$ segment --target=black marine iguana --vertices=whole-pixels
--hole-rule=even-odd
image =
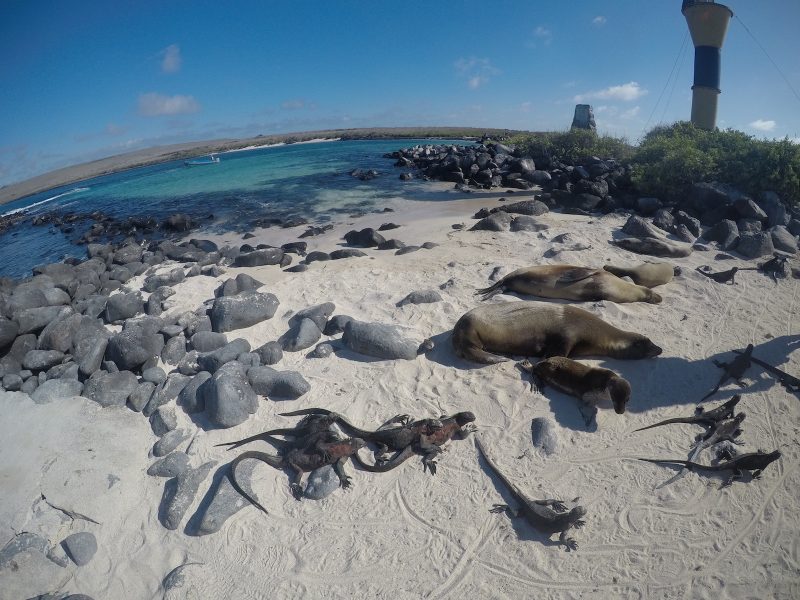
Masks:
[[[770,373],[788,390],[794,393],[800,392],[800,379],[799,379],[768,363],[751,355],[750,360],[763,368]],[[732,351],[737,354],[742,354],[744,351],[736,350]]]
[[[741,268],[735,267],[728,270],[716,273],[704,270],[700,267],[696,267],[696,271],[718,283],[726,283],[730,282],[735,285],[735,275]]]
[[[215,447],[227,446],[231,450],[254,441],[261,440],[275,444],[276,440],[273,436],[277,435],[295,437],[295,446],[308,445],[314,438],[319,439],[328,433],[333,433],[332,426],[336,421],[332,416],[324,415],[309,415],[292,428],[282,428],[270,430],[261,433],[238,441],[216,444]],[[278,440],[280,447],[285,447],[282,441]]]
[[[504,475],[489,457],[480,440],[476,438],[476,443],[479,451],[491,469],[502,481],[508,488],[519,504],[517,511],[506,504],[495,504],[490,511],[496,513],[504,512],[512,518],[522,515],[535,529],[548,534],[560,532],[559,542],[564,545],[566,550],[577,550],[577,542],[572,538],[567,536],[567,532],[572,528],[581,528],[585,523],[582,519],[586,514],[586,509],[581,506],[576,506],[567,512],[564,503],[558,500],[549,499],[545,500],[533,500],[529,498],[513,483]]]
[[[287,449],[283,455],[278,456],[256,451],[250,451],[242,453],[230,464],[229,477],[233,488],[258,508],[267,514],[266,509],[246,492],[242,488],[236,478],[236,467],[242,461],[249,458],[260,460],[277,469],[289,468],[295,472],[290,488],[294,497],[298,500],[302,499],[303,489],[301,483],[303,473],[312,471],[327,465],[333,465],[335,471],[340,480],[341,487],[346,488],[350,486],[350,479],[344,471],[344,465],[348,457],[355,455],[359,449],[365,446],[365,442],[357,437],[348,439],[332,441],[324,444],[324,452],[320,452],[317,448],[291,448],[287,442]]]
[[[781,456],[780,451],[776,450],[769,453],[760,452],[740,454],[728,461],[713,465],[704,465],[687,460],[671,459],[662,459],[636,458],[638,460],[659,464],[678,464],[683,465],[690,469],[712,471],[716,472],[732,470],[732,476],[720,487],[726,487],[736,480],[740,480],[743,476],[743,471],[752,472],[753,479],[758,479],[765,468]]]
[[[449,417],[445,416],[440,417],[437,426],[428,428],[420,433],[418,438],[405,447],[391,459],[380,464],[371,465],[362,461],[358,454],[354,455],[353,459],[363,469],[370,472],[387,472],[395,468],[417,453],[422,454],[423,470],[429,470],[432,475],[436,475],[437,465],[435,459],[443,450],[442,446],[452,439],[463,439],[476,430],[475,426],[470,424],[475,420],[475,415],[470,412],[459,412]]]
[[[669,419],[647,426],[634,430],[636,432],[645,430],[669,424],[680,423],[694,423],[708,427],[712,427],[717,423],[733,417],[733,411],[735,407],[741,399],[741,395],[737,394],[729,400],[721,405],[709,411],[704,411],[703,407],[699,406],[697,407],[695,415],[688,417],[678,417]]]
[[[741,380],[747,370],[751,365],[751,356],[753,349],[753,344],[749,344],[743,353],[738,355],[729,363],[725,362],[713,361],[716,366],[724,370],[723,374],[714,389],[704,396],[701,400],[701,402],[717,392],[721,386],[729,379],[733,379],[743,388],[745,384]]]
[[[386,462],[385,455],[390,451],[400,451],[419,440],[420,435],[424,433],[429,434],[443,426],[440,419],[425,419],[413,421],[408,415],[397,415],[380,426],[374,431],[364,430],[353,425],[344,415],[320,408],[310,408],[280,414],[281,416],[314,415],[327,417],[334,423],[338,424],[348,435],[359,437],[364,440],[378,445],[379,449],[375,453],[375,460],[377,464]]]

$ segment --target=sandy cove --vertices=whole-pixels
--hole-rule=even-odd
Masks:
[[[430,241],[439,246],[403,255],[367,248],[368,257],[313,263],[305,273],[283,273],[278,267],[230,268],[220,278],[193,277],[175,286],[172,311],[194,310],[211,297],[220,283],[242,271],[263,282],[281,303],[274,318],[226,335],[248,339],[253,349],[286,333],[290,314],[314,304],[334,301],[337,314],[403,326],[419,338],[434,337],[435,351],[411,361],[380,361],[342,350],[325,359],[306,359],[307,351],[286,354],[276,368],[299,371],[311,384],[311,391],[296,401],[274,402],[261,397],[257,413],[237,428],[204,431],[178,409],[179,426],[193,433],[178,449],[189,452],[192,467],[215,461],[178,530],[166,530],[157,518],[166,480],[144,474],[154,459],[148,453],[156,439],[146,419],[126,408],[101,408],[90,400],[75,398],[40,406],[17,394],[1,394],[0,465],[2,543],[21,531],[35,532],[56,545],[72,532],[91,531],[97,538],[98,553],[85,567],[43,565],[52,587],[27,590],[83,593],[95,598],[464,598],[792,598],[800,594],[798,400],[754,365],[748,372],[744,389],[728,383],[707,404],[743,393],[745,449],[781,450],[784,456],[757,480],[719,490],[722,478],[692,473],[666,488],[653,490],[676,472],[672,469],[636,461],[630,457],[683,458],[700,427],[686,425],[633,433],[634,429],[665,418],[691,414],[697,401],[716,384],[720,374],[710,359],[730,360],[730,350],[755,343],[757,355],[791,373],[800,373],[798,280],[773,281],[759,272],[739,272],[736,285],[718,285],[693,270],[704,263],[717,270],[755,264],[741,260],[714,260],[715,250],[672,260],[684,273],[658,290],[662,304],[577,303],[616,326],[646,335],[665,350],[660,357],[644,361],[586,360],[615,370],[630,381],[634,391],[625,415],[601,406],[596,431],[587,431],[574,400],[558,392],[534,393],[513,362],[483,367],[455,358],[448,336],[458,317],[479,303],[473,293],[498,265],[507,272],[525,265],[566,263],[599,267],[608,262],[638,264],[644,258],[608,244],[626,216],[585,217],[549,213],[537,218],[550,229],[539,233],[453,230],[452,223],[471,225],[477,208],[499,206],[498,194],[474,193],[452,202],[394,203],[395,212],[349,220],[320,236],[307,239],[310,250],[336,250],[345,231],[394,222],[402,227],[385,233],[412,245]],[[478,459],[473,440],[454,441],[440,458],[436,477],[424,473],[416,457],[391,473],[376,475],[346,467],[354,486],[318,502],[291,498],[287,474],[259,463],[252,484],[268,516],[247,505],[210,536],[189,536],[183,531],[234,454],[213,445],[297,422],[276,413],[318,406],[345,413],[354,423],[373,428],[399,412],[430,418],[466,409],[475,412],[481,440],[503,471],[533,498],[579,499],[588,510],[585,527],[574,532],[580,550],[568,553],[526,524],[487,510],[511,497]],[[558,424],[559,449],[548,457],[531,446],[531,418],[549,416]],[[553,237],[566,232],[592,249],[542,258]],[[259,230],[249,244],[279,244],[295,240],[300,230]],[[396,303],[413,290],[439,290],[442,302],[396,307]],[[161,581],[182,564],[183,585],[165,592]],[[239,245],[241,236],[227,235],[217,239]],[[500,295],[491,302],[518,301],[516,296]],[[510,202],[530,196],[521,193],[506,196]],[[143,275],[127,285],[141,288]]]

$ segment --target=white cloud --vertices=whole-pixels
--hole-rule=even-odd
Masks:
[[[628,110],[623,112],[620,116],[624,119],[631,119],[635,117],[639,114],[640,110],[640,106],[638,105]]]
[[[471,57],[467,59],[463,58],[459,58],[454,64],[459,76],[465,78],[470,89],[476,89],[489,82],[492,76],[499,74],[501,71],[492,65],[490,59]]]
[[[552,32],[547,28],[541,25],[536,27],[533,33],[534,36],[539,39],[545,44],[549,44],[552,40]]]
[[[773,120],[768,120],[758,119],[748,124],[750,127],[757,130],[766,132],[773,131],[776,126],[776,122]]]
[[[599,90],[585,93],[574,96],[574,102],[581,103],[587,100],[598,99],[608,100],[633,101],[647,94],[649,91],[643,88],[636,82],[631,82],[614,86]]]
[[[179,71],[182,63],[182,59],[179,46],[176,44],[172,44],[163,50],[161,53],[163,55],[161,65],[162,72],[167,73],[175,73]]]
[[[141,94],[138,99],[138,111],[140,115],[147,116],[152,116],[173,115],[194,113],[200,111],[200,104],[191,96],[179,95],[167,96],[153,92],[149,93]]]
[[[599,16],[594,17],[592,21],[592,24],[596,26],[603,26],[607,21],[606,17],[601,15],[597,15]]]

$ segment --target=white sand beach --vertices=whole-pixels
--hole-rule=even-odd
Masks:
[[[304,273],[286,273],[276,266],[229,268],[221,277],[194,276],[175,286],[170,313],[198,309],[227,278],[247,272],[281,301],[274,318],[227,334],[229,340],[245,338],[253,349],[286,333],[291,314],[321,302],[335,302],[337,315],[401,326],[415,339],[434,338],[435,350],[412,360],[377,360],[343,349],[324,359],[307,358],[308,351],[288,352],[275,368],[300,372],[312,389],[298,400],[277,402],[260,397],[257,412],[237,428],[205,430],[178,408],[178,427],[190,433],[178,449],[188,452],[191,467],[214,463],[176,531],[166,529],[158,519],[166,479],[146,475],[156,438],[146,418],[126,407],[104,408],[81,396],[39,406],[19,392],[0,393],[0,547],[22,532],[35,533],[56,548],[68,535],[86,531],[96,536],[97,552],[81,568],[63,556],[64,568],[33,550],[17,555],[18,568],[0,564],[0,600],[15,600],[49,592],[80,593],[101,599],[199,598],[208,599],[373,598],[400,599],[521,598],[731,599],[800,597],[800,401],[755,364],[746,372],[744,388],[729,381],[703,405],[711,407],[742,393],[744,451],[779,449],[783,456],[758,478],[719,489],[726,475],[691,472],[675,483],[655,490],[677,470],[633,458],[685,458],[700,426],[675,425],[634,433],[635,429],[663,419],[693,414],[698,401],[716,385],[721,373],[711,360],[730,361],[733,351],[754,343],[754,354],[792,374],[800,375],[800,280],[773,280],[758,271],[739,271],[735,285],[718,284],[694,271],[704,263],[719,271],[757,261],[715,260],[716,249],[677,259],[645,258],[608,244],[627,218],[621,214],[593,217],[548,213],[536,219],[550,228],[539,233],[470,231],[476,209],[500,205],[500,194],[447,192],[448,202],[393,203],[394,212],[349,219],[324,234],[306,239],[310,250],[337,250],[346,231],[395,222],[401,227],[384,233],[411,245],[433,242],[438,246],[401,255],[365,248],[366,257],[312,263]],[[634,393],[623,416],[601,405],[595,431],[585,426],[575,399],[550,389],[536,393],[512,360],[488,367],[456,358],[449,335],[460,316],[480,303],[474,289],[486,287],[496,266],[504,273],[528,265],[565,264],[600,267],[608,263],[634,265],[649,259],[673,262],[683,273],[658,289],[662,304],[597,302],[574,303],[622,329],[642,333],[664,350],[657,358],[634,361],[600,359],[581,361],[615,370],[630,382]],[[415,457],[390,473],[374,474],[346,465],[353,485],[320,501],[293,499],[287,473],[259,463],[252,473],[253,488],[268,515],[245,503],[215,534],[191,535],[199,511],[238,452],[214,446],[298,422],[277,413],[311,407],[338,411],[363,428],[374,428],[400,412],[421,418],[472,410],[480,439],[503,472],[532,498],[555,498],[587,507],[584,527],[571,531],[579,550],[570,552],[523,521],[488,512],[493,505],[514,500],[480,458],[473,439],[450,441],[432,477]],[[532,446],[531,419],[544,416],[555,421],[559,445],[550,456]],[[304,228],[259,230],[246,243],[278,245],[295,240]],[[563,232],[592,248],[542,257]],[[438,290],[441,302],[396,306],[410,291]],[[190,236],[241,245],[241,235],[207,236],[195,231]],[[520,302],[521,297],[504,293],[488,302]],[[141,274],[125,287],[139,290],[145,277]],[[242,449],[275,451],[258,441]],[[706,450],[698,459],[707,465],[714,456]],[[183,565],[168,587],[164,577]],[[508,202],[533,197],[518,192]]]

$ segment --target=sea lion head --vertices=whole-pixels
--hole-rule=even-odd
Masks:
[[[662,349],[651,341],[645,336],[636,334],[633,338],[628,340],[619,351],[614,354],[614,358],[629,359],[636,359],[651,358],[662,354]]]
[[[618,377],[613,377],[609,382],[609,392],[616,414],[625,414],[626,405],[630,399],[631,391],[630,384],[624,378]]]
[[[652,304],[658,304],[662,302],[662,296],[657,293],[649,289],[645,294],[645,301]]]

